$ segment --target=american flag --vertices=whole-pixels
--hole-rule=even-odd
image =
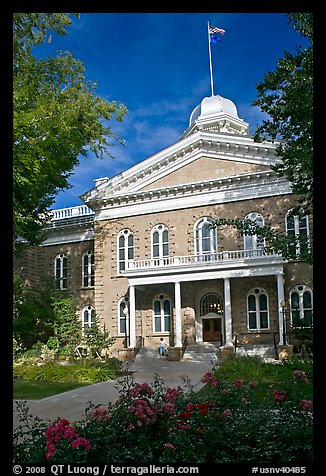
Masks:
[[[225,32],[226,31],[220,28],[214,27],[209,27],[209,34],[212,34],[219,33],[223,35],[224,35]]]

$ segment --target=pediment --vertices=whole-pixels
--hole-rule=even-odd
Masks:
[[[99,179],[96,183],[95,187],[79,197],[89,206],[96,201],[115,197],[126,194],[133,194],[143,191],[196,182],[214,180],[221,178],[238,176],[270,170],[271,164],[275,164],[278,160],[275,154],[276,145],[269,143],[255,143],[251,137],[238,136],[200,131],[182,139],[172,145],[114,177]]]
[[[267,166],[221,159],[217,158],[202,157],[195,160],[171,172],[143,187],[138,190],[146,190],[174,186],[182,184],[187,184],[196,182],[235,176],[244,174],[264,171],[270,169]]]

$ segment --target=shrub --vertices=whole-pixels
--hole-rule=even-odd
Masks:
[[[115,358],[111,358],[103,363],[97,360],[85,360],[63,365],[53,362],[48,362],[41,365],[14,364],[14,377],[22,378],[28,380],[41,380],[55,382],[78,383],[93,383],[115,379],[121,367],[121,363]]]
[[[105,406],[96,406],[90,402],[83,419],[72,424],[58,419],[47,428],[36,423],[36,427],[29,423],[26,408],[23,424],[14,434],[14,458],[17,463],[41,463],[47,461],[54,463],[135,463],[228,463],[301,464],[305,465],[312,462],[312,402],[310,398],[311,383],[303,369],[292,368],[291,381],[292,391],[284,390],[280,378],[277,384],[265,387],[266,394],[262,399],[260,384],[251,378],[252,369],[247,370],[246,377],[234,372],[230,379],[219,379],[218,375],[230,363],[222,365],[216,373],[208,372],[203,376],[204,388],[197,394],[184,378],[185,388],[167,388],[158,375],[151,384],[134,382],[132,375],[127,375],[118,381],[119,398]],[[28,426],[35,429],[34,440],[28,439],[29,433],[24,436],[21,431]],[[247,365],[256,368],[258,363],[250,361]],[[280,364],[286,374],[288,369]],[[243,361],[234,364],[244,365]]]

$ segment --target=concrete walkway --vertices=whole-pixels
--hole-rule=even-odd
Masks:
[[[81,419],[89,402],[106,405],[107,403],[115,401],[119,395],[119,391],[116,387],[124,378],[119,378],[115,380],[102,382],[66,392],[39,400],[27,400],[27,406],[31,414],[37,416],[43,420],[52,421],[59,417],[64,418],[72,422]],[[165,385],[169,387],[176,387],[179,385],[185,389],[185,380],[189,381],[195,390],[199,390],[203,384],[201,380],[203,376],[207,371],[211,371],[217,360],[208,355],[206,359],[200,358],[185,359],[180,361],[168,361],[166,358],[160,359],[156,353],[144,352],[140,352],[134,362],[126,364],[126,369],[133,372],[134,381],[140,383],[149,383],[153,382],[155,375],[159,375],[163,380]],[[19,426],[18,413],[16,407],[16,400],[14,400],[13,411],[13,430]]]

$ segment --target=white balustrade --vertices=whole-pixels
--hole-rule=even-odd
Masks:
[[[85,205],[80,205],[82,206],[78,206],[60,209],[52,210],[51,213],[51,221],[54,221],[68,218],[72,218],[89,215],[94,215],[94,211]]]
[[[198,255],[176,256],[164,258],[136,260],[129,261],[128,270],[151,269],[156,269],[168,267],[178,266],[197,265],[222,262],[221,263],[236,261],[245,261],[260,258],[258,259],[282,258],[279,254],[268,253],[263,250],[239,250],[235,251],[225,251],[217,253],[210,253]]]

